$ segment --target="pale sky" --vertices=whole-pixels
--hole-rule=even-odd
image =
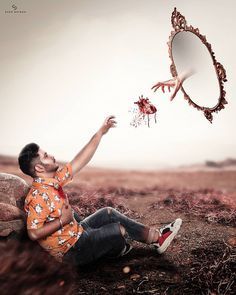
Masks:
[[[133,169],[153,169],[202,162],[206,160],[222,160],[228,157],[236,157],[235,116],[236,105],[234,85],[236,74],[235,44],[234,37],[235,1],[201,0],[142,0],[32,0],[10,1],[0,0],[0,7],[0,135],[0,154],[17,156],[26,143],[35,142],[59,160],[70,161],[100,127],[106,116],[111,114],[116,116],[118,125],[104,136],[100,145],[90,164],[92,166]],[[170,93],[152,92],[150,87],[157,82],[171,79],[167,42],[172,28],[170,18],[175,6],[186,17],[187,23],[199,28],[201,34],[206,35],[208,41],[211,45],[217,60],[223,64],[226,70],[228,82],[224,83],[228,102],[225,109],[214,115],[213,125],[209,123],[201,112],[188,105],[180,91],[174,101],[170,102]],[[141,93],[157,106],[157,124],[151,121],[150,128],[143,126],[136,128],[129,126],[133,116],[129,111]],[[209,88],[209,81],[205,79],[194,88],[208,96],[219,86],[213,83]],[[6,13],[5,10],[13,10],[13,4],[27,13]]]

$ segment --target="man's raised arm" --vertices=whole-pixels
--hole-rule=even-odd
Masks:
[[[85,166],[86,166],[93,156],[100,142],[103,135],[107,133],[107,131],[111,128],[116,127],[116,123],[115,118],[114,116],[108,116],[101,127],[94,135],[91,139],[75,157],[71,162],[72,170],[73,175],[78,172]]]

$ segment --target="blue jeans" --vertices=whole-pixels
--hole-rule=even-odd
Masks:
[[[78,215],[75,215],[75,219],[81,224],[84,230],[78,241],[74,244],[64,256],[63,261],[71,263],[74,265],[84,265],[92,263],[103,257],[114,257],[120,254],[125,245],[127,237],[135,241],[145,242],[149,231],[149,228],[144,225],[133,220],[127,217],[111,207],[106,207],[101,209],[100,209],[93,214],[81,221],[78,217]],[[121,234],[120,224],[125,228],[126,232],[125,236]]]

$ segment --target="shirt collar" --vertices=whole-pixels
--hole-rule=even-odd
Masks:
[[[38,188],[43,186],[41,185],[45,185],[53,187],[58,190],[60,186],[60,185],[57,179],[53,178],[36,177],[33,180],[32,185]]]

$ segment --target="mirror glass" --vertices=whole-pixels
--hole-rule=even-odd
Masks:
[[[172,47],[171,45],[172,54],[177,73],[180,75],[181,73],[193,71],[195,72],[192,76],[185,80],[183,84],[183,88],[193,102],[198,105],[204,107],[211,108],[215,107],[218,103],[220,95],[220,88],[215,67],[214,67],[212,58],[207,48],[198,36],[193,33],[189,31],[181,31],[175,35],[172,41]]]

